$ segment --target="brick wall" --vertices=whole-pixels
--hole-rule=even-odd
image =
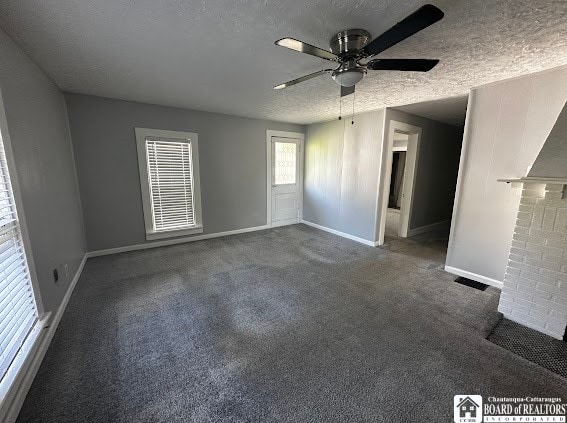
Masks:
[[[549,184],[525,183],[523,189],[507,268],[499,306],[499,310],[505,317],[562,340],[567,323],[567,200],[565,185],[557,184]]]

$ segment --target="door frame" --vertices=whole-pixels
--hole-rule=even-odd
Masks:
[[[299,195],[299,206],[297,223],[301,222],[303,215],[303,189],[304,159],[304,146],[305,134],[303,133],[283,131],[267,130],[266,133],[266,167],[267,173],[266,177],[267,195],[267,227],[272,227],[272,189],[273,185],[272,178],[272,137],[285,138],[289,138],[299,140],[299,150],[298,154],[299,162],[299,173],[298,177]]]
[[[403,193],[402,203],[400,211],[400,222],[398,231],[398,235],[404,238],[408,236],[409,226],[411,219],[414,196],[414,187],[417,173],[418,159],[422,128],[402,122],[390,120],[385,144],[385,173],[381,184],[382,194],[380,205],[380,217],[379,222],[378,245],[384,245],[385,227],[391,179],[393,156],[394,132],[400,132],[409,135],[403,183]]]

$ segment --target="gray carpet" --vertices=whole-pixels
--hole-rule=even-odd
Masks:
[[[454,276],[443,272],[444,243],[436,241],[419,241],[388,238],[385,248],[372,248],[302,225],[288,227],[89,260],[21,412],[19,422],[321,422],[451,422],[454,394],[477,394],[499,396],[567,396],[567,380],[505,350],[485,339],[500,317],[496,310],[499,291],[491,287],[483,292],[453,282]]]

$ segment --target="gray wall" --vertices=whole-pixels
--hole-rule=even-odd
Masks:
[[[355,115],[355,124],[351,126],[350,119],[339,120],[309,125],[306,134],[304,204],[304,220],[371,241],[375,240],[375,220],[382,141],[384,110]]]
[[[199,134],[199,154],[204,234],[214,233],[264,225],[266,224],[266,133],[268,129],[285,131],[304,132],[304,126],[252,119],[82,95],[66,94],[72,136],[83,208],[88,250],[92,251],[148,243],[145,238],[145,232],[134,128],[139,127],[194,132]]]
[[[19,211],[25,213],[42,301],[47,311],[57,309],[67,289],[69,281],[61,281],[61,285],[55,285],[52,274],[54,268],[67,263],[73,276],[85,252],[83,226],[64,97],[52,82],[15,44],[4,32],[0,29],[0,86],[5,106],[9,135],[13,150],[24,209]]]
[[[391,109],[387,109],[386,121],[393,120],[420,127],[422,131],[417,160],[412,209],[410,215],[409,229],[414,229],[449,220],[452,214],[463,134],[463,129],[432,120]]]
[[[529,177],[542,177],[567,178],[567,102],[563,108],[550,134],[547,138],[543,147],[537,157],[529,173]]]
[[[526,176],[528,167],[533,164],[567,99],[567,69],[563,68],[488,85],[472,90],[470,98],[461,162],[452,228],[446,264],[477,279],[487,278],[500,283],[503,279],[520,199],[519,193],[508,184],[496,181],[500,178],[516,178]]]

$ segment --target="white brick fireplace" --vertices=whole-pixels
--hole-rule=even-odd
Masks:
[[[566,186],[564,182],[537,180],[531,181],[523,177],[523,188],[503,287],[500,300],[499,309],[505,317],[559,339],[563,338],[567,322],[567,209]]]

